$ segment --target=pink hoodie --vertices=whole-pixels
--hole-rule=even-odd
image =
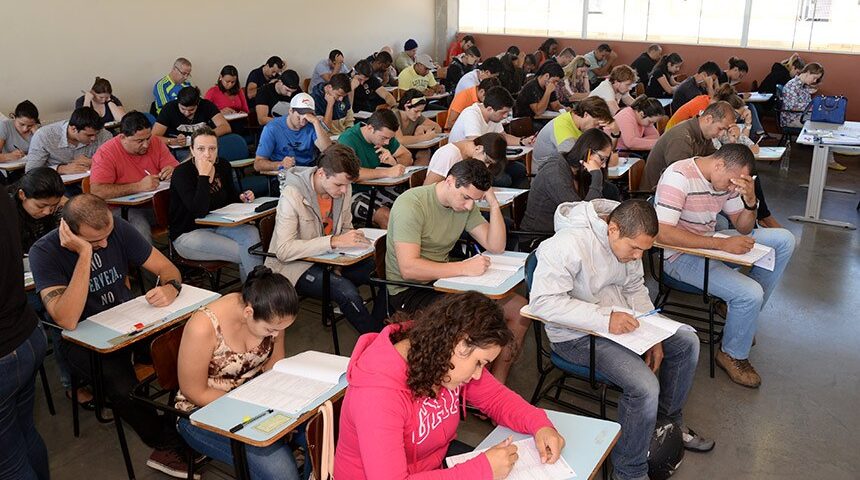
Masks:
[[[466,402],[476,407],[498,423],[520,432],[533,434],[543,427],[552,426],[544,411],[529,404],[485,371],[479,380],[472,381],[455,390],[441,389],[436,399],[424,398],[414,399],[407,385],[407,364],[393,346],[389,336],[403,327],[396,324],[387,326],[381,333],[361,335],[353,352],[347,373],[349,385],[341,411],[339,435],[334,464],[334,479],[339,480],[358,480],[367,479],[402,480],[449,479],[492,480],[492,471],[486,456],[482,455],[449,469],[440,468],[449,445],[455,438],[461,412],[460,389]]]

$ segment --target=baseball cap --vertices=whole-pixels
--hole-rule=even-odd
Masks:
[[[315,110],[315,101],[309,94],[301,92],[294,95],[290,103],[290,107],[291,109],[303,114],[306,113],[313,113]]]
[[[299,89],[299,76],[296,71],[290,69],[285,71],[279,76],[279,80],[286,86],[291,89]]]
[[[418,54],[415,59],[415,63],[419,63],[431,69],[437,68],[433,61],[431,56],[427,54]]]
[[[415,49],[419,46],[418,45],[415,39],[409,39],[405,42],[404,49],[406,51]]]

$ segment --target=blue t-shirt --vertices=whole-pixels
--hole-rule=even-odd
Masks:
[[[274,161],[281,161],[285,157],[294,157],[297,166],[309,166],[314,164],[315,151],[316,131],[310,122],[299,130],[293,130],[287,126],[287,117],[279,117],[264,126],[257,148],[256,155]]]
[[[327,102],[325,96],[325,83],[320,83],[310,91],[315,103],[315,113],[319,116],[324,116],[327,108]],[[342,101],[337,101],[333,107],[332,116],[332,120],[337,120],[346,117],[351,107],[349,101],[349,97],[345,96]]]
[[[89,290],[81,320],[135,298],[133,294],[126,286],[125,279],[131,266],[140,267],[151,255],[153,247],[128,223],[115,217],[113,230],[107,240],[107,247],[93,251],[92,257]],[[69,285],[78,259],[78,255],[60,245],[58,229],[54,229],[36,242],[30,250],[30,267],[33,273],[36,291],[52,287]]]

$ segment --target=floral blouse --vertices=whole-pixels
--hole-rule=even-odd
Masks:
[[[783,109],[788,110],[801,111],[805,112],[811,108],[812,96],[807,87],[801,80],[799,76],[796,76],[783,87],[782,95]],[[804,113],[783,112],[781,116],[782,125],[801,124]]]

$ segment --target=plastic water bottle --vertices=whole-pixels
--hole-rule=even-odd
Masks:
[[[287,181],[287,176],[286,178],[287,173],[284,166],[279,166],[277,175],[279,186],[279,193],[283,191],[286,187]]]

